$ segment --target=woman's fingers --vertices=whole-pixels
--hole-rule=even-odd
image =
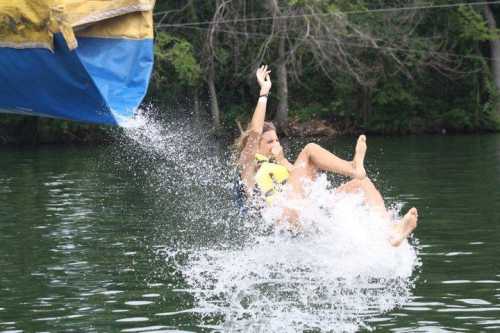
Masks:
[[[263,69],[264,66],[261,66],[258,70],[257,68],[256,75],[257,79],[259,83],[259,84],[264,80]]]
[[[268,70],[268,65],[262,65],[257,69],[256,74],[258,82],[262,85],[264,82],[269,81],[270,81],[270,76],[271,70]]]

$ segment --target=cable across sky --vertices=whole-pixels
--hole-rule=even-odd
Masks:
[[[500,0],[493,1],[485,1],[469,3],[462,2],[458,3],[437,5],[416,6],[383,8],[362,10],[342,11],[338,11],[331,13],[305,14],[291,15],[275,16],[253,17],[214,21],[202,21],[194,22],[176,23],[162,24],[162,27],[175,27],[198,26],[209,25],[213,23],[221,24],[226,23],[251,22],[271,20],[279,20],[321,16],[333,16],[341,14],[346,15],[377,13],[383,13],[403,11],[428,10],[433,9],[439,9],[454,8],[462,6],[476,6],[500,4]],[[171,11],[163,11],[153,14],[157,16],[169,13]]]

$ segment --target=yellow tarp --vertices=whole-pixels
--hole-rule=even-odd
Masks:
[[[0,47],[11,47],[22,48],[43,47],[53,49],[53,33],[62,33],[70,49],[77,47],[75,36],[99,37],[140,39],[153,38],[153,29],[152,12],[155,0],[0,0]]]

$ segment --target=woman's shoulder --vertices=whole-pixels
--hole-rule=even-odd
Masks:
[[[249,131],[243,145],[242,149],[240,153],[240,163],[242,162],[247,163],[254,160],[255,159],[255,155],[257,151],[260,134],[258,132],[254,131]]]

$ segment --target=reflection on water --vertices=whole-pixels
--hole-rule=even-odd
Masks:
[[[70,148],[48,148],[37,150],[1,150],[0,170],[0,332],[102,332],[295,331],[305,328],[339,331],[367,330],[404,332],[500,330],[499,216],[500,200],[500,135],[440,137],[369,138],[368,171],[392,207],[405,209],[415,205],[420,211],[417,251],[408,246],[393,256],[383,247],[367,242],[362,233],[348,233],[365,221],[374,222],[360,210],[352,225],[340,224],[327,237],[307,236],[295,238],[262,230],[237,217],[231,199],[231,175],[227,173],[225,143],[211,143],[184,123],[159,128],[157,135],[125,140],[121,146],[96,149]],[[353,139],[338,139],[333,142],[322,142],[341,156],[350,156]],[[417,252],[422,266],[412,275]],[[349,252],[345,246],[348,241],[358,245]],[[377,229],[363,225],[373,238]],[[287,146],[292,155],[299,147]],[[355,198],[343,206],[357,205]],[[371,246],[365,250],[358,241]],[[340,240],[338,234],[350,236]]]

